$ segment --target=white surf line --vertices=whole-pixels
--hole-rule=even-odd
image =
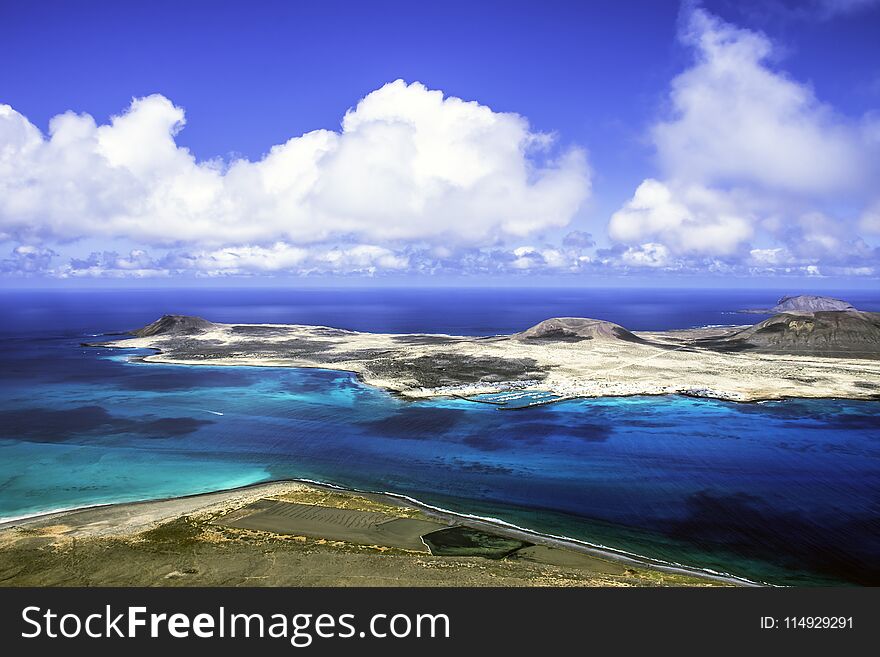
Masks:
[[[552,541],[575,548],[580,547],[614,560],[631,562],[643,567],[652,567],[693,576],[701,575],[751,586],[780,586],[761,581],[752,580],[725,572],[647,556],[625,550],[562,535],[541,532],[517,525],[497,518],[459,512],[426,503],[408,495],[386,491],[377,491],[343,486],[329,482],[306,478],[287,478],[284,479],[260,481],[245,485],[205,492],[157,498],[146,498],[135,500],[99,503],[38,512],[15,517],[0,518],[0,529],[7,529],[24,520],[46,518],[63,513],[88,510],[100,507],[121,505],[154,503],[240,491],[274,484],[301,483],[352,493],[383,495],[408,502],[418,508],[426,509],[449,516],[480,522],[488,525],[509,529],[534,538]]]
[[[387,491],[375,491],[341,486],[333,483],[305,478],[293,478],[285,481],[299,482],[352,493],[383,495],[408,502],[416,507],[430,510],[446,515],[484,523],[488,525],[510,529],[534,538],[554,541],[572,547],[581,547],[600,553],[613,560],[627,560],[643,567],[660,567],[668,570],[693,576],[708,575],[713,578],[735,582],[751,586],[778,586],[766,582],[753,580],[722,571],[694,566],[678,562],[659,559],[620,549],[571,537],[542,532],[517,525],[498,518],[460,512],[429,504],[409,495]]]
[[[0,517],[0,529],[5,529],[7,524],[20,522],[26,520],[39,518],[45,516],[47,517],[63,513],[86,510],[99,507],[111,506],[119,504],[127,504],[131,502],[104,502],[85,505],[68,507],[62,507],[15,516]]]
[[[206,409],[205,409],[197,409],[201,411],[219,416],[223,416],[224,414],[225,413]]]
[[[775,586],[768,583],[749,579],[729,573],[646,556],[625,550],[566,536],[541,532],[527,528],[493,517],[458,512],[429,504],[408,495],[384,491],[379,494],[407,501],[416,506],[444,514],[510,529],[535,538],[555,541],[559,543],[588,548],[613,559],[626,559],[644,567],[659,567],[693,576],[701,574],[753,586]],[[330,487],[353,492],[370,492],[343,488],[331,484]],[[325,485],[318,482],[309,482]]]

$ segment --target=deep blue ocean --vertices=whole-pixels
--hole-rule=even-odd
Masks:
[[[662,560],[777,584],[880,584],[880,402],[804,400],[743,404],[678,397],[575,400],[514,411],[458,399],[408,402],[364,385],[347,373],[305,369],[158,365],[130,362],[131,352],[80,347],[97,335],[137,328],[166,313],[195,314],[217,322],[321,324],[357,330],[485,335],[518,331],[551,316],[586,316],[610,320],[638,330],[756,322],[761,316],[736,314],[737,309],[771,306],[784,291],[525,289],[206,290],[2,291],[0,301],[0,519],[90,504],[140,500],[215,490],[280,478],[306,478],[353,488],[403,494],[455,511],[493,517],[521,526]],[[880,292],[836,292],[864,310],[880,310]]]

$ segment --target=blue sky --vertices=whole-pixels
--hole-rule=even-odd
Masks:
[[[869,0],[680,3],[649,0],[611,3],[527,2],[439,3],[432,8],[403,3],[188,2],[184,3],[0,2],[0,103],[9,106],[0,117],[0,271],[10,282],[251,280],[456,282],[524,280],[584,284],[629,281],[754,281],[778,278],[874,285],[880,269],[880,63],[880,3]]]

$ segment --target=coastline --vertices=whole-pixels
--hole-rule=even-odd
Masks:
[[[431,505],[409,496],[386,491],[377,492],[346,488],[329,483],[297,478],[286,478],[213,491],[161,498],[117,503],[103,503],[37,513],[17,518],[0,519],[0,533],[12,530],[29,530],[34,526],[63,525],[63,520],[75,514],[97,511],[129,517],[141,510],[149,519],[146,525],[137,527],[144,532],[150,526],[178,520],[184,517],[237,499],[259,497],[287,484],[296,484],[319,490],[378,499],[385,503],[417,510],[427,517],[449,524],[461,525],[502,536],[552,548],[566,550],[628,566],[727,585],[742,586],[767,586],[767,584],[732,575],[660,560],[568,537],[542,533],[498,519],[457,512]],[[151,510],[169,503],[182,506],[181,510],[157,520],[149,516]],[[124,527],[117,526],[113,532],[125,531]]]
[[[439,334],[390,334],[350,331],[323,326],[268,324],[214,324],[184,333],[165,332],[83,344],[88,347],[150,349],[152,353],[131,358],[142,363],[201,366],[292,367],[351,372],[360,382],[409,400],[479,396],[515,390],[525,394],[554,395],[552,400],[536,399],[532,405],[582,398],[678,395],[738,402],[751,402],[787,399],[832,398],[874,401],[880,399],[880,361],[851,354],[778,353],[707,349],[703,342],[742,328],[738,325],[657,331],[639,331],[620,338],[611,324],[599,322],[594,335],[569,339],[534,337],[527,332],[505,336],[476,337]]]
[[[525,410],[533,407],[583,399],[604,399],[650,397],[679,397],[710,400],[736,404],[760,404],[800,400],[835,400],[865,402],[880,402],[880,393],[868,395],[842,395],[838,394],[769,396],[765,397],[735,398],[719,394],[708,394],[713,391],[657,391],[593,394],[576,394],[538,401],[522,406],[506,407],[504,403],[475,398],[487,393],[470,393],[466,395],[454,392],[420,395],[413,395],[369,381],[360,371],[326,366],[322,364],[285,364],[265,362],[236,362],[232,361],[210,362],[188,361],[162,357],[162,350],[157,347],[133,347],[112,344],[82,343],[85,347],[124,350],[137,349],[152,349],[156,354],[129,357],[126,362],[150,365],[166,365],[180,367],[242,367],[315,370],[349,374],[360,384],[374,389],[378,389],[404,401],[421,401],[433,399],[458,399],[468,402],[493,406],[501,410]]]
[[[660,560],[608,546],[562,535],[546,534],[496,518],[458,512],[428,504],[418,499],[388,491],[375,491],[352,489],[314,480],[285,478],[199,493],[136,501],[106,502],[76,507],[55,509],[0,519],[0,531],[64,519],[72,514],[101,509],[112,511],[142,508],[165,502],[179,502],[190,500],[200,505],[213,498],[249,492],[257,492],[273,485],[294,482],[335,491],[378,497],[385,501],[417,509],[428,516],[555,548],[559,548],[660,572],[695,577],[720,583],[759,587],[767,584],[712,570],[693,567],[686,564]],[[333,372],[346,372],[361,385],[377,389],[408,401],[436,397],[454,397],[504,408],[503,402],[472,398],[446,390],[422,391],[430,394],[412,395],[394,387],[382,386],[359,369],[348,367],[353,361],[329,364],[288,360],[282,363],[270,358],[254,359],[229,359],[181,360],[165,357],[161,344],[135,346],[127,339],[107,344],[92,344],[83,346],[129,349],[139,347],[151,352],[110,358],[140,364],[222,367],[232,366],[316,369]],[[741,403],[759,403],[804,398],[866,399],[844,395],[777,396],[766,398],[737,399],[709,394],[705,391],[673,390],[654,392],[639,391],[615,394],[572,395],[548,399],[518,407],[508,406],[509,410],[583,398],[605,398],[677,395]],[[680,349],[667,349],[664,353],[652,352],[663,360]],[[478,340],[497,347],[499,336]],[[776,360],[784,357],[757,355],[758,360]],[[528,390],[516,387],[516,393],[539,392],[532,387]],[[565,354],[570,351],[571,345],[563,344],[558,348]],[[414,337],[450,338],[455,336],[419,336]],[[172,519],[179,519],[187,514],[181,512]],[[237,327],[251,327],[257,325],[226,325]],[[355,351],[365,345],[355,342]],[[517,382],[501,381],[500,386]],[[836,365],[846,361],[827,361]],[[526,348],[535,349],[535,345],[527,344]],[[467,501],[460,506],[468,508]]]

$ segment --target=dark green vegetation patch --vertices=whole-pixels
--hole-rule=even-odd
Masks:
[[[421,539],[427,544],[434,555],[443,556],[477,556],[492,559],[501,559],[524,547],[532,547],[532,543],[488,533],[468,527],[456,526],[425,534]]]

